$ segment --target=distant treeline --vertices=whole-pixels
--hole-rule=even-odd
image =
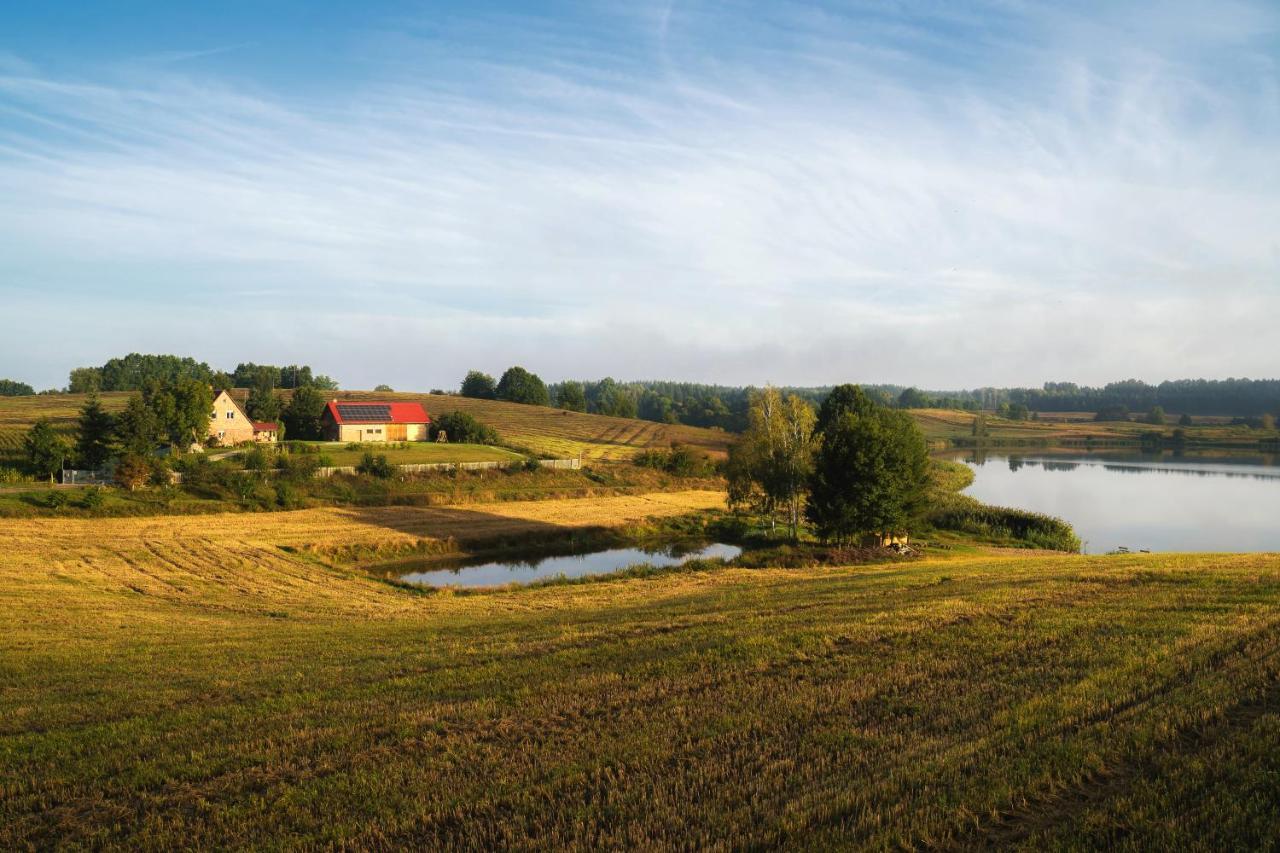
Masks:
[[[956,391],[929,391],[895,385],[862,385],[875,400],[905,408],[946,408],[972,410],[1046,412],[1148,412],[1157,407],[1178,414],[1248,417],[1269,414],[1280,416],[1280,380],[1168,380],[1155,386],[1135,379],[1112,383],[1097,388],[1070,383],[1047,383],[1041,388],[984,388]],[[552,399],[563,408],[573,408],[595,413],[738,431],[745,429],[752,387],[742,387],[659,381],[621,382],[608,378],[598,381],[572,381],[550,385]],[[828,386],[783,388],[817,405],[831,392]]]
[[[176,355],[131,353],[125,356],[111,359],[99,367],[82,367],[71,370],[67,391],[74,393],[88,393],[102,391],[140,391],[153,383],[170,384],[192,379],[207,383],[216,388],[273,388],[293,389],[309,386],[324,390],[338,389],[336,381],[325,375],[314,375],[309,365],[276,366],[241,363],[230,373],[212,368],[207,363]]]

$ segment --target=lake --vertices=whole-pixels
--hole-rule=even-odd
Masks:
[[[452,561],[444,567],[438,560],[422,564],[422,570],[407,570],[399,576],[400,581],[429,586],[449,586],[480,587],[519,583],[560,576],[571,578],[612,572],[642,563],[663,567],[679,565],[694,559],[705,558],[731,559],[741,554],[741,548],[723,543],[678,543],[647,547],[616,548],[567,555],[514,558],[495,560]]]
[[[1280,551],[1280,462],[1274,454],[1198,456],[1166,453],[1025,453],[1005,452],[968,452],[951,456],[973,468],[976,481],[964,492],[987,504],[1021,508],[1057,516],[1071,523],[1084,543],[1086,553],[1104,553],[1124,546],[1130,550],[1239,552]]]

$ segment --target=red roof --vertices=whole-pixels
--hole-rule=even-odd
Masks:
[[[332,400],[327,405],[328,415],[338,424],[386,423],[399,424],[427,424],[432,421],[421,404],[410,402],[396,402],[353,400]]]
[[[278,424],[273,422],[253,422],[253,427],[254,431],[259,432],[278,431]]]

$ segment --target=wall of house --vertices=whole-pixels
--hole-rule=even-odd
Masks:
[[[335,434],[331,433],[327,436],[332,440],[361,443],[382,442],[391,440],[422,441],[427,440],[427,426],[423,424],[394,425],[390,424],[341,424]],[[393,432],[398,435],[397,427],[404,427],[404,438],[393,437]],[[328,428],[332,431],[332,425]]]
[[[252,423],[224,391],[215,399],[209,424],[209,437],[218,437],[221,444],[228,445],[253,441],[254,432]]]

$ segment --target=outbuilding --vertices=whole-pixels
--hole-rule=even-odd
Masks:
[[[326,440],[333,441],[365,443],[373,442],[424,441],[428,439],[430,418],[421,404],[409,402],[353,401],[331,400],[322,414],[322,428]]]

